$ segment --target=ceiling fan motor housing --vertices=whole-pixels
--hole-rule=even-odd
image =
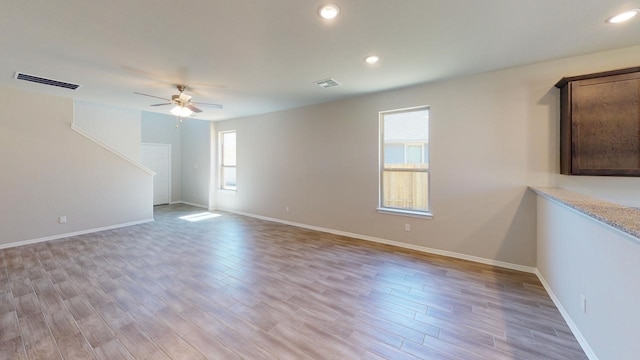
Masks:
[[[180,106],[184,106],[188,104],[190,102],[191,96],[182,93],[178,95],[172,95],[172,99],[171,97],[172,102]]]
[[[162,97],[147,94],[136,92],[134,93],[141,95],[160,99],[170,101],[169,103],[152,104],[151,106],[159,106],[175,104],[179,107],[183,108],[187,108],[195,113],[200,113],[203,111],[194,105],[199,105],[210,106],[218,108],[222,108],[222,105],[217,104],[201,103],[191,103],[192,96],[182,93],[187,88],[183,85],[176,85],[180,93],[175,95],[172,95],[170,100]]]

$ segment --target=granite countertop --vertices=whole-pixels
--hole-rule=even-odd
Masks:
[[[615,228],[634,237],[640,241],[640,209],[625,206],[606,201],[593,198],[561,188],[543,187],[530,187],[530,189],[542,197],[558,202]]]

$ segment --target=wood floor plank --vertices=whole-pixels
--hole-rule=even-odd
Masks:
[[[381,327],[373,326],[372,324],[356,319],[351,319],[343,318],[338,320],[347,324],[353,328],[354,330],[350,336],[356,336],[361,339],[365,336],[371,339],[375,339],[376,343],[380,342],[395,348],[400,348],[404,339],[406,338],[400,335],[394,334]]]
[[[31,315],[19,318],[19,324],[21,332],[22,338],[25,344],[31,344],[51,335],[49,327],[42,313],[38,312]]]
[[[72,315],[77,322],[89,316],[94,314],[94,309],[85,298],[85,297],[81,295],[77,295],[77,296],[64,300],[64,302]]]
[[[415,343],[407,339],[403,344],[401,350],[421,359],[438,360],[457,360],[457,359],[441,353],[429,347],[424,346],[420,344]],[[464,359],[465,360],[475,360],[474,358]]]
[[[517,360],[562,359],[586,359],[584,352],[535,275],[306,229],[225,213],[195,223],[182,218],[204,212],[200,209],[181,204],[154,207],[155,222],[0,250],[0,358],[19,359],[197,359],[465,359]]]
[[[115,339],[115,336],[99,316],[95,313],[92,314],[77,321],[78,326],[90,345],[94,348],[96,348]]]
[[[55,339],[59,340],[79,333],[80,331],[72,315],[66,310],[63,310],[50,314],[45,315],[47,319],[50,329]]]
[[[17,312],[13,311],[0,315],[0,343],[20,336],[21,334],[20,329],[18,323],[18,318],[16,313]]]
[[[154,312],[154,315],[162,321],[178,335],[183,335],[188,333],[196,329],[196,325],[189,321],[183,317],[176,311],[168,307],[165,307]]]
[[[90,345],[80,333],[67,337],[58,341],[58,346],[62,355],[65,360],[84,360],[97,359]]]
[[[54,284],[54,286],[60,295],[64,300],[72,298],[79,295],[79,291],[78,291],[74,282],[70,279],[65,279],[64,281]]]
[[[1,342],[0,343],[0,360],[23,360],[27,359],[27,358],[21,337],[14,337],[14,338]]]
[[[40,295],[44,293],[49,292],[56,291],[56,290],[53,284],[49,278],[45,276],[43,276],[39,278],[32,281],[31,282],[33,286],[33,288],[36,294]],[[43,272],[44,274],[44,270],[42,270]]]
[[[255,344],[264,349],[278,359],[305,360],[311,360],[314,359],[302,352],[285,339],[280,338],[273,335],[260,329],[253,334],[252,340]]]
[[[297,349],[297,350],[314,359],[329,359],[333,357],[333,352],[328,348],[328,344],[323,344],[316,339],[310,338],[299,333],[296,328],[291,327],[286,324],[280,324],[269,331],[269,332],[273,337],[284,339]]]
[[[184,336],[183,338],[209,359],[219,359],[240,360],[241,358],[239,355],[226,347],[210,335],[200,329],[196,329]]]
[[[190,344],[171,330],[167,330],[159,333],[152,338],[165,353],[169,355],[171,359],[180,360],[206,360],[205,356],[199,352]]]
[[[101,345],[94,349],[97,357],[102,360],[133,360],[133,357],[122,343],[118,339],[114,339]]]
[[[108,303],[95,307],[97,312],[110,329],[114,331],[124,326],[133,322],[133,320],[114,303]]]
[[[132,355],[136,359],[155,359],[163,356],[168,358],[160,348],[154,343],[139,329],[135,323],[130,323],[115,330],[115,332],[118,338]]]
[[[94,307],[95,307],[109,303],[111,300],[103,290],[97,287],[93,287],[89,288],[83,288],[83,294],[88,302]]]
[[[354,331],[349,338],[349,339],[354,342],[359,344],[369,352],[373,353],[380,357],[385,359],[404,360],[416,360],[420,358],[403,351],[400,348],[401,344],[397,347],[389,345],[388,343],[382,342],[375,338],[358,331]]]
[[[3,315],[7,313],[15,311],[18,304],[14,304],[14,297],[12,293],[9,289],[4,290],[0,292],[0,315]],[[19,296],[18,298],[26,298],[30,295],[34,296],[36,294],[28,294],[23,296]],[[22,316],[24,312],[18,311],[18,316]],[[17,298],[16,301],[17,303]]]
[[[55,290],[48,291],[38,294],[38,299],[43,313],[47,314],[51,314],[60,311],[67,310],[63,300],[60,296]]]
[[[363,312],[356,315],[356,318],[360,320],[368,323],[375,327],[385,328],[390,333],[400,336],[406,339],[408,339],[417,343],[421,343],[425,335],[423,332],[406,327],[396,322],[392,319],[388,319],[383,317],[378,317],[367,312]]]
[[[19,318],[33,314],[41,311],[38,299],[36,293],[30,293],[25,295],[15,298],[15,307],[17,314]],[[11,302],[11,299],[6,300]]]
[[[13,281],[12,282],[12,290],[14,298],[18,297],[34,292],[34,289],[31,282],[28,278],[20,278]]]
[[[62,359],[60,352],[59,353],[58,347],[53,337],[49,335],[34,342],[25,345],[26,351],[29,359],[35,360],[38,359],[45,359],[50,360]]]

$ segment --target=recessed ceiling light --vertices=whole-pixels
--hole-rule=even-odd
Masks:
[[[365,57],[364,61],[369,64],[373,64],[377,63],[380,59],[379,57],[375,55],[373,55]]]
[[[617,23],[621,23],[629,20],[637,15],[640,11],[640,9],[632,9],[619,14],[609,18],[605,21],[608,23],[616,24]]]
[[[338,6],[334,4],[327,4],[322,6],[321,6],[318,11],[319,15],[324,19],[330,20],[335,18],[339,15],[340,10]]]

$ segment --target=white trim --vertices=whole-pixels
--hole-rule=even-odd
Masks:
[[[39,238],[8,243],[4,244],[0,244],[0,249],[10,248],[20,246],[32,244],[65,238],[108,230],[147,223],[154,222],[153,218],[150,219],[137,221],[113,225],[103,227],[95,228],[84,230],[68,233],[60,234]]]
[[[454,252],[426,247],[364,235],[315,226],[299,223],[248,213],[233,210],[218,208],[218,210],[259,219],[307,229],[364,240],[413,250],[421,252],[455,258],[494,266],[519,271],[535,274],[537,269],[533,267],[516,264],[490,259]]]
[[[220,192],[234,194],[238,193],[237,192],[237,190],[227,189],[217,188],[217,191]]]
[[[384,207],[378,207],[376,210],[378,213],[391,215],[395,215],[411,217],[426,219],[433,219],[433,214],[430,212],[425,212],[406,210],[392,208]]]
[[[139,162],[125,155],[106,144],[92,136],[74,124],[71,124],[71,129],[107,150],[138,168],[152,176],[156,173],[143,165]]]
[[[210,210],[209,207],[209,206],[201,204],[194,203],[183,201],[173,201],[169,203],[170,205],[179,204],[183,204],[205,209]]]
[[[597,356],[588,343],[580,331],[577,325],[574,323],[569,314],[564,308],[562,304],[552,290],[550,286],[542,275],[538,269],[535,269],[535,273],[552,300],[558,309],[564,319],[571,330],[573,334],[587,356],[591,360],[599,360]]]

